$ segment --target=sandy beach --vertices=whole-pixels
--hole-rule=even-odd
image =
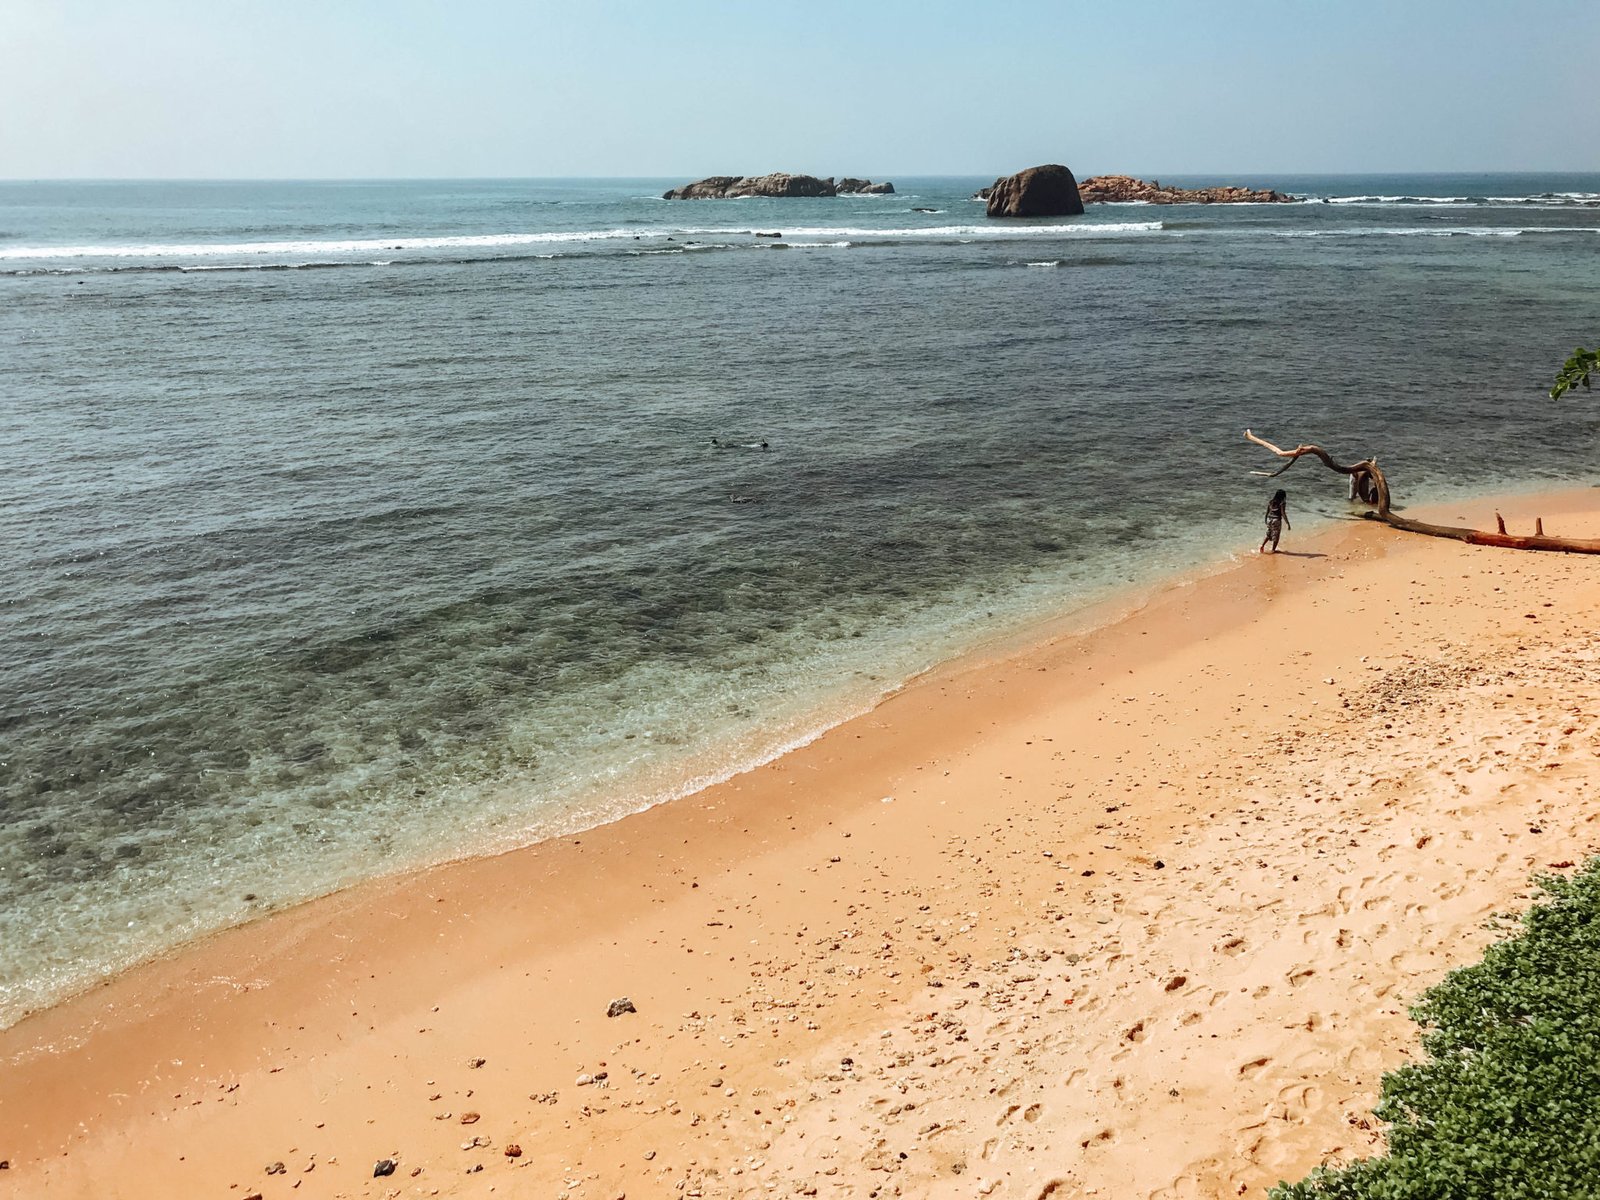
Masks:
[[[1565,869],[1600,849],[1593,798],[1600,775],[1600,566],[1593,558],[1469,547],[1355,521],[1156,593],[1112,624],[950,664],[800,750],[707,791],[571,838],[362,886],[204,941],[0,1032],[0,1195],[23,1197],[753,1197],[757,1196],[1236,1197],[1379,1146],[1369,1112],[1382,1074],[1416,1052],[1407,1003],[1488,941],[1490,914],[1519,906],[1533,872]],[[1490,528],[1497,505],[1513,527],[1600,536],[1600,490],[1440,506],[1432,516]]]

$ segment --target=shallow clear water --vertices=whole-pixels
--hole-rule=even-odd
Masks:
[[[1600,328],[1600,176],[1242,179],[1319,198],[1288,206],[1101,206],[1079,219],[989,225],[967,179],[898,180],[894,197],[661,202],[672,181],[0,185],[0,576],[0,1024],[100,974],[210,928],[383,871],[593,824],[756,760],[846,714],[943,656],[1115,588],[1255,546],[1267,489],[1240,429],[1382,457],[1402,499],[1592,479],[1600,451],[1593,405],[1542,396],[1561,357]],[[1294,515],[1342,512],[1339,483],[1309,471],[1288,477]]]

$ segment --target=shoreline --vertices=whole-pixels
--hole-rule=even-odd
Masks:
[[[974,631],[934,654],[940,655],[883,689],[840,688],[784,715],[781,736],[770,741],[741,730],[730,740],[744,743],[742,751],[729,757],[704,749],[699,753],[637,769],[633,775],[569,795],[536,824],[491,834],[489,827],[471,848],[396,863],[376,874],[358,877],[257,909],[246,917],[195,931],[176,942],[119,961],[108,969],[50,992],[46,1001],[15,1010],[0,1009],[0,1034],[41,1013],[75,1001],[123,975],[184,954],[215,938],[361,887],[418,876],[433,870],[519,851],[547,842],[579,837],[662,805],[677,802],[763,767],[868,714],[898,694],[941,671],[977,668],[1051,640],[1084,636],[1134,615],[1157,597],[1239,567],[1245,552],[1201,558],[1171,571],[1133,582],[1097,585],[1064,605],[1014,612],[985,632]],[[597,808],[607,813],[595,823],[582,824]],[[1338,527],[1338,521],[1323,519],[1322,535]]]
[[[319,1155],[318,1194],[336,1171],[341,1195],[389,1195],[370,1163],[398,1149],[406,1194],[479,1194],[515,1168],[519,1188],[552,1183],[572,1161],[597,1177],[567,1188],[574,1196],[659,1186],[666,1165],[706,1195],[761,1194],[743,1175],[773,1170],[810,1119],[783,1103],[813,1093],[812,1109],[868,1080],[863,1031],[881,1020],[898,1048],[906,1006],[930,1003],[927,981],[968,974],[979,997],[1026,992],[1058,968],[982,973],[1030,938],[1110,904],[1112,926],[1170,875],[1154,851],[1204,834],[1196,802],[1218,803],[1196,766],[1160,773],[1180,751],[1223,773],[1273,728],[1239,719],[1244,741],[1231,749],[1216,720],[1164,691],[1160,703],[1121,699],[1168,721],[1161,729],[1121,729],[1096,750],[1162,751],[1097,783],[1088,743],[1042,753],[1043,729],[1117,724],[1123,710],[1083,692],[1131,677],[1170,686],[1176,669],[1198,689],[1262,637],[1278,638],[1266,615],[1348,607],[1343,577],[1431,563],[1515,575],[1540,587],[1572,573],[1566,556],[1464,548],[1357,523],[1319,532],[1306,557],[1244,563],[1150,588],[1147,601],[1108,624],[975,654],[933,668],[800,747],[702,791],[569,837],[364,883],[218,934],[99,984],[0,1033],[0,1126],[16,1183],[29,1176],[62,1194],[169,1194],[179,1171],[188,1195],[213,1190],[288,1194],[306,1162],[264,1179],[260,1163]],[[1003,894],[975,846],[990,838],[1015,858],[1013,823],[1049,829],[1055,855],[1078,863],[1066,901],[1060,863],[1033,858]],[[1577,490],[1425,507],[1597,519],[1600,492]],[[912,1167],[865,1167],[870,1145],[851,1169],[810,1162],[830,1191],[899,1179]],[[926,1185],[972,1195],[980,1170],[1007,1181],[972,1152],[930,1171]],[[1137,836],[1096,817],[1122,810],[1073,798],[1073,792],[1138,795]],[[480,1105],[493,1146],[465,1153],[458,1119],[467,1098]],[[1311,678],[1299,669],[1287,680],[1263,675],[1262,691],[1298,706]],[[1396,662],[1425,648],[1431,634],[1383,628]],[[856,1046],[860,1067],[822,1069],[814,1056],[832,1045]],[[1027,1136],[1044,1140],[1067,1100],[1023,1121]],[[1047,990],[1027,1002],[1040,1023],[1064,1019]],[[605,1004],[630,994],[640,1012],[610,1021]],[[1144,1017],[1137,1036],[1111,1043],[1139,1050],[1156,1022]],[[870,984],[875,994],[840,987],[839,968]],[[1456,626],[1485,618],[1456,604],[1447,613]],[[1471,950],[1471,925],[1454,932],[1451,953]],[[250,1149],[232,1150],[213,1134],[226,1127]],[[1120,900],[1098,895],[1106,876],[1119,879]],[[1320,661],[1350,629],[1305,653]],[[1183,721],[1200,751],[1170,740]],[[624,1083],[617,1062],[650,1060]],[[792,1179],[810,1160],[800,1151],[786,1162]],[[914,938],[897,925],[945,924]],[[1385,1037],[1404,1039],[1397,1007]],[[573,1083],[606,1070],[608,1087]],[[1062,914],[1040,928],[1041,903]],[[675,1138],[699,1152],[669,1152]]]
[[[0,1034],[42,1013],[73,1002],[127,974],[193,951],[207,941],[362,887],[393,882],[472,861],[518,852],[548,842],[580,837],[663,805],[678,802],[764,767],[873,712],[900,693],[941,672],[981,668],[1045,643],[1090,635],[1107,626],[1131,618],[1158,598],[1238,568],[1252,556],[1248,548],[1202,558],[1167,572],[1132,582],[1098,585],[1061,605],[1012,613],[992,629],[963,638],[929,662],[882,690],[839,690],[817,700],[811,707],[786,714],[781,738],[757,742],[748,731],[737,736],[749,753],[726,760],[707,751],[641,769],[621,784],[598,785],[565,798],[555,815],[511,832],[488,834],[472,848],[394,864],[377,874],[358,877],[256,910],[246,917],[193,932],[174,943],[121,961],[100,973],[57,989],[43,1002],[0,1015]],[[1328,537],[1347,522],[1324,516],[1309,537]],[[617,805],[595,824],[581,824],[580,811],[606,808],[608,799]],[[1498,500],[1524,494],[1497,493]],[[632,797],[624,803],[615,801],[621,793]]]
[[[259,909],[243,919],[200,930],[172,944],[122,961],[103,972],[56,990],[43,1002],[7,1013],[0,1010],[0,1033],[53,1008],[68,1004],[125,974],[188,952],[208,940],[369,884],[406,878],[480,858],[490,858],[601,829],[664,804],[674,803],[767,765],[868,714],[898,694],[939,672],[980,667],[1053,640],[1088,636],[1105,626],[1129,619],[1160,597],[1239,568],[1254,556],[1248,547],[1188,563],[1165,573],[1133,582],[1097,585],[1062,607],[1011,614],[994,629],[960,640],[946,657],[937,658],[882,690],[838,690],[784,717],[784,735],[774,740],[757,740],[747,731],[739,736],[749,753],[727,759],[706,751],[641,769],[621,784],[596,785],[567,797],[554,815],[510,832],[488,833],[471,848],[397,863],[378,874],[349,880]],[[1530,484],[1486,496],[1468,492],[1446,500],[1426,500],[1396,509],[1430,512],[1463,505],[1512,507],[1544,497],[1581,496],[1586,488],[1575,484],[1552,490]],[[1360,524],[1359,519],[1322,516],[1307,536],[1322,540]],[[608,799],[616,804],[596,823],[584,825],[578,813],[606,807]]]

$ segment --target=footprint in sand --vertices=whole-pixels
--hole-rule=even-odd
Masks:
[[[1023,1115],[1023,1119],[1030,1124],[1037,1122],[1041,1116],[1043,1107],[1041,1103],[1034,1103],[1024,1110]]]
[[[1315,969],[1307,967],[1290,973],[1287,977],[1289,984],[1293,987],[1298,987],[1316,974]]]
[[[1150,1194],[1150,1200],[1185,1200],[1202,1194],[1199,1176],[1192,1172],[1187,1172],[1174,1178],[1170,1184],[1158,1188]]]
[[[1270,1057],[1263,1057],[1251,1061],[1238,1068],[1237,1075],[1247,1079],[1252,1079],[1268,1066],[1271,1061]]]
[[[1313,1084],[1293,1084],[1280,1089],[1276,1097],[1278,1102],[1288,1108],[1310,1110],[1321,1104],[1322,1091]]]
[[[1242,952],[1245,946],[1245,938],[1238,936],[1231,936],[1217,945],[1217,952],[1231,956],[1235,956]]]

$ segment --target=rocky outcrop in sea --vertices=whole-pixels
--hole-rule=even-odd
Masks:
[[[1236,185],[1225,185],[1196,189],[1164,187],[1157,181],[1146,181],[1124,175],[1106,175],[1088,178],[1075,186],[1082,204],[1113,202],[1141,202],[1154,204],[1287,203],[1295,202],[1300,198],[1272,190],[1252,189]],[[1022,172],[979,190],[972,199],[990,201],[989,216],[1025,215],[1071,215],[1084,210],[1080,208],[1060,212],[998,213],[994,210],[993,193],[1003,184],[1010,184],[1030,172]],[[1041,167],[1031,171],[1046,170]]]
[[[761,176],[714,176],[705,178],[665,192],[662,198],[672,200],[701,199],[721,199],[747,197],[771,197],[788,198],[830,197],[843,194],[893,194],[894,184],[847,177],[836,183],[832,177],[824,179],[807,175],[797,175],[780,172]]]
[[[1142,202],[1158,204],[1196,203],[1203,204],[1226,203],[1282,203],[1295,201],[1295,197],[1272,190],[1260,190],[1231,185],[1194,189],[1164,187],[1157,181],[1145,181],[1125,175],[1103,175],[1086,179],[1079,184],[1079,191],[1084,203],[1109,202]]]
[[[896,190],[891,182],[873,182],[868,180],[846,177],[839,180],[836,185],[837,193],[841,195],[848,194],[893,194]]]

